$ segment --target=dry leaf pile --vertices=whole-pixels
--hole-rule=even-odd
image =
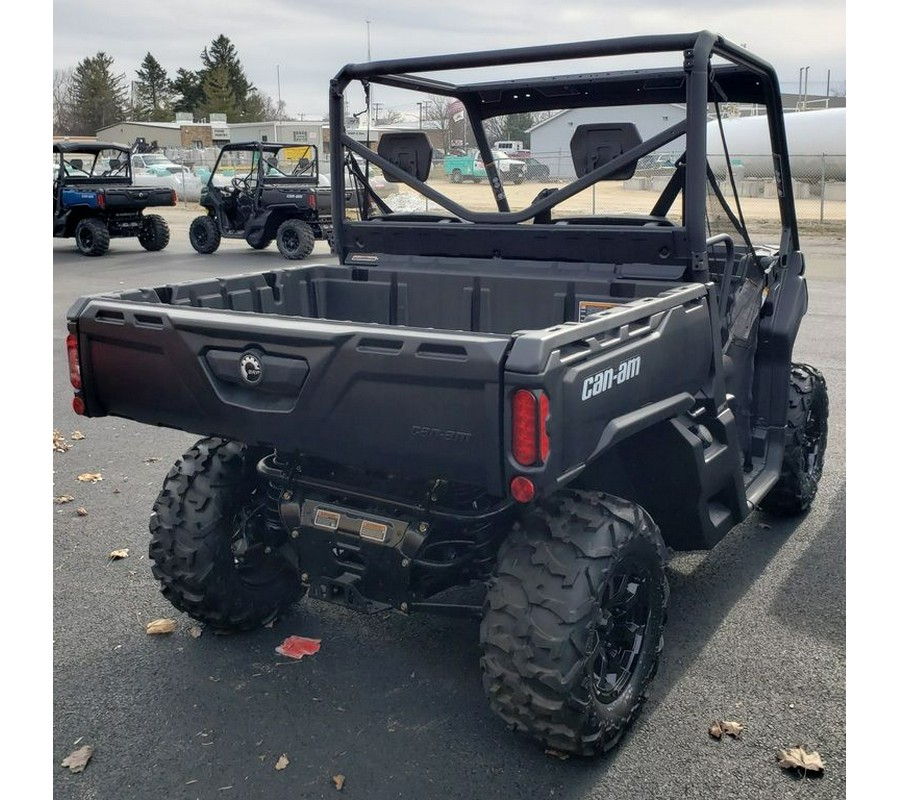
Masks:
[[[69,768],[71,772],[76,773],[83,772],[93,753],[93,747],[89,745],[85,745],[72,753],[61,762],[61,766]]]
[[[71,495],[61,495],[54,498],[54,502],[58,504],[64,504],[72,502],[76,499]]]
[[[95,483],[99,482],[103,480],[101,473],[84,473],[79,475],[77,479],[79,482],[88,483]]]
[[[83,440],[86,438],[82,432],[77,430],[72,432],[71,437],[72,440]]]
[[[114,550],[109,553],[109,560],[117,560],[127,558],[129,554],[128,548],[123,548]]]
[[[71,444],[69,444],[59,430],[53,430],[53,448],[54,452],[66,452],[71,448]]]

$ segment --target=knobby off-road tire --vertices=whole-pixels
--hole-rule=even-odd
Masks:
[[[141,229],[138,235],[138,242],[148,251],[161,251],[169,244],[170,238],[170,230],[167,222],[162,216],[155,214],[151,214],[144,217]]]
[[[201,254],[211,254],[217,250],[221,242],[221,232],[215,219],[207,215],[194,218],[189,229],[189,240],[195,251]]]
[[[179,460],[169,472],[154,506],[150,522],[152,573],[160,581],[162,593],[175,607],[218,632],[233,632],[250,630],[273,621],[302,596],[304,589],[296,574],[276,551],[266,554],[259,541],[244,552],[239,546],[245,543],[240,536],[242,519],[251,531],[253,516],[262,513],[262,488],[257,492],[256,459],[250,457],[244,444],[215,438],[201,440]]]
[[[301,220],[289,219],[279,225],[276,236],[276,243],[279,251],[285,258],[293,260],[301,260],[307,257],[313,250],[315,243],[315,235],[311,227]]]
[[[101,220],[91,217],[80,220],[75,229],[74,236],[77,248],[81,254],[92,257],[101,256],[108,251],[110,243],[110,234],[106,223]]]
[[[825,379],[819,371],[807,364],[793,364],[791,370],[786,438],[781,473],[777,482],[762,501],[760,507],[768,513],[781,516],[791,516],[806,512],[815,498],[822,473],[827,442],[829,403]]]
[[[516,526],[499,551],[497,575],[488,591],[481,628],[483,684],[493,710],[515,730],[522,730],[550,748],[585,756],[604,752],[616,745],[641,708],[648,685],[655,674],[662,645],[668,590],[665,565],[667,551],[656,524],[640,506],[599,492],[564,492]]]

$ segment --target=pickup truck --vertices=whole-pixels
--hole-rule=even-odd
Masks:
[[[481,677],[490,708],[509,726],[556,750],[590,757],[618,745],[640,708],[660,659],[668,596],[666,562],[670,549],[708,549],[755,510],[802,515],[815,499],[827,443],[828,394],[822,373],[792,359],[793,345],[808,303],[777,76],[769,63],[714,33],[701,32],[348,64],[330,82],[330,156],[336,261],[86,295],[68,311],[68,352],[74,411],[90,417],[113,416],[194,432],[199,441],[169,470],[150,515],[150,561],[165,598],[214,631],[248,631],[284,615],[304,595],[370,614],[388,611],[470,615],[480,621]],[[645,138],[631,120],[578,125],[570,145],[576,178],[542,192],[524,208],[511,208],[496,162],[485,161],[496,210],[467,207],[441,182],[429,184],[432,148],[423,132],[386,132],[372,150],[344,130],[345,94],[360,84],[398,85],[426,96],[438,90],[464,102],[480,142],[486,117],[572,107],[684,104],[686,117]],[[774,246],[753,243],[758,231],[716,184],[705,162],[708,102],[766,105],[776,170],[773,208],[780,225]],[[562,96],[552,75],[476,84],[448,82],[447,71],[523,64],[540,74],[551,61],[652,52],[672,66],[568,75]],[[591,208],[592,186],[628,180],[641,159],[675,140],[687,142],[667,187],[648,198],[645,213]],[[383,197],[359,205],[356,220],[346,214],[344,163],[360,157],[434,204],[428,213],[395,212]]]
[[[74,238],[77,249],[82,255],[96,257],[107,253],[112,238],[135,237],[147,251],[160,251],[168,245],[170,234],[166,219],[158,214],[146,214],[148,208],[175,206],[178,194],[172,188],[135,184],[132,177],[129,148],[120,144],[96,141],[67,141],[53,142],[53,237],[58,238]]]
[[[476,151],[470,151],[469,155],[449,155],[444,158],[444,174],[450,178],[451,182],[458,183],[468,180],[478,183],[487,178],[487,171],[481,155]],[[497,149],[491,149],[491,155],[501,173],[506,181],[516,184],[522,183],[527,177],[527,171],[525,162],[511,157],[507,152]]]

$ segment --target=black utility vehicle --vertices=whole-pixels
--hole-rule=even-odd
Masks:
[[[316,240],[330,240],[332,230],[330,189],[319,189],[318,150],[315,145],[293,145],[269,142],[230,143],[223,147],[206,185],[201,191],[200,204],[209,211],[192,221],[189,231],[190,243],[198,253],[207,254],[216,252],[223,238],[245,239],[252,248],[265,249],[275,240],[279,251],[286,259],[302,260],[312,252]]]
[[[715,34],[698,32],[347,65],[330,83],[330,140],[337,262],[83,297],[69,310],[69,352],[77,412],[92,417],[113,415],[194,432],[203,437],[169,471],[150,518],[150,556],[164,595],[178,608],[217,631],[249,630],[272,621],[305,594],[359,610],[467,614],[480,618],[483,682],[491,706],[502,719],[554,749],[587,755],[612,748],[638,713],[661,654],[668,595],[666,560],[669,549],[709,549],[758,507],[774,514],[802,514],[816,495],[826,449],[828,400],[824,378],[814,367],[792,362],[792,349],[808,303],[778,82],[771,65]],[[490,177],[483,189],[495,210],[466,207],[427,181],[433,153],[424,132],[386,133],[373,151],[344,128],[345,91],[356,81],[458,99],[465,107]],[[626,107],[644,103],[686,110],[665,129],[642,132],[630,120],[577,125],[569,148],[574,180],[540,192],[526,208],[512,209],[484,131],[484,117],[570,108]],[[731,175],[727,195],[707,166],[707,115],[726,102],[766,107],[775,170],[770,215],[780,221],[775,247],[762,247]],[[402,209],[375,195],[352,221],[345,218],[343,165],[349,152],[407,185]],[[661,66],[617,72],[588,63],[574,75],[547,76],[546,61],[654,53]],[[640,158],[674,147],[683,153],[662,192],[636,191],[630,179]],[[469,69],[532,64],[522,79],[456,85],[446,77]],[[592,186],[610,181],[606,204],[594,209]],[[422,199],[421,210],[410,211],[410,189]],[[369,190],[362,168],[354,178]]]
[[[55,238],[74,238],[78,251],[87,256],[100,256],[108,251],[111,238],[136,237],[147,251],[160,251],[169,244],[170,233],[166,220],[158,214],[145,214],[146,208],[176,206],[176,193],[170,188],[133,185],[129,147],[120,144],[92,141],[61,141],[53,143],[53,234]]]

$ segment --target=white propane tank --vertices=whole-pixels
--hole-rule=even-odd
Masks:
[[[794,181],[817,181],[822,178],[823,160],[826,180],[846,181],[846,108],[835,108],[800,112],[789,112],[783,115],[790,158],[791,171]],[[771,148],[766,115],[722,119],[722,125],[733,169],[747,178],[772,178],[774,174]],[[719,178],[725,175],[725,163],[723,146],[718,120],[713,120],[707,126],[707,148],[710,166]]]

